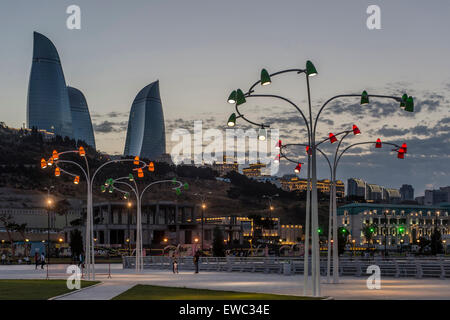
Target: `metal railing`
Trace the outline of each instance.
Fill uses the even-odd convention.
[[[413,277],[420,278],[429,277],[445,279],[450,277],[450,258],[445,257],[431,258],[350,258],[345,257],[340,259],[339,272],[340,276],[363,276],[367,275],[366,269],[371,265],[376,265],[380,267],[381,272],[381,276],[390,277]],[[238,257],[231,256],[227,257],[200,257],[199,267],[200,271],[231,272],[254,272],[287,274],[303,274],[304,270],[303,258],[295,257]],[[172,258],[165,256],[144,256],[143,265],[145,269],[172,269]],[[194,269],[193,257],[179,257],[177,259],[179,271]],[[135,257],[123,257],[123,269],[135,268]],[[326,257],[322,257],[320,263],[320,269],[321,275],[325,276],[327,265]]]

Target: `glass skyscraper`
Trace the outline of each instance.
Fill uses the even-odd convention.
[[[68,87],[68,92],[71,112],[73,132],[74,132],[74,138],[77,140],[82,140],[95,149],[95,141],[93,129],[90,115],[87,103],[85,97],[81,91],[77,89],[72,87]]]
[[[27,107],[27,122],[28,128],[33,128],[42,129],[63,136],[73,137],[72,121],[68,95],[65,79],[58,53],[54,45],[48,38],[41,34],[34,32],[34,41],[33,56],[31,72],[29,83]]]
[[[124,155],[133,156],[138,156],[152,160],[154,160],[166,152],[165,127],[164,118],[160,96],[159,87],[159,80],[147,86],[140,91],[133,102],[130,113]]]

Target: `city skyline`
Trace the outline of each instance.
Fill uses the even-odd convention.
[[[18,1],[2,4],[1,17],[3,22],[15,30],[13,37],[4,27],[0,33],[9,53],[1,55],[0,66],[5,72],[0,81],[4,93],[0,98],[0,118],[10,126],[21,127],[25,119],[26,91],[32,47],[30,36],[34,29],[48,35],[57,46],[64,68],[67,84],[80,89],[88,99],[99,150],[121,155],[125,141],[129,107],[139,87],[158,78],[163,83],[161,97],[164,103],[168,152],[171,148],[170,135],[175,128],[184,127],[192,129],[194,120],[203,120],[205,127],[224,129],[231,110],[225,101],[230,91],[258,79],[261,67],[273,71],[281,68],[302,67],[307,59],[313,60],[320,74],[312,82],[314,105],[337,93],[359,93],[366,89],[370,93],[402,94],[406,90],[416,100],[416,113],[406,115],[399,112],[397,105],[374,100],[356,118],[351,116],[360,108],[356,101],[338,102],[319,126],[320,135],[339,131],[357,123],[363,134],[352,139],[352,143],[377,138],[398,143],[408,142],[408,153],[404,161],[382,152],[373,153],[365,149],[355,149],[342,160],[337,179],[358,176],[377,184],[396,186],[412,184],[418,196],[426,189],[448,185],[449,173],[446,163],[449,158],[450,120],[449,101],[450,77],[440,71],[449,69],[450,44],[442,40],[450,24],[444,13],[450,6],[446,1],[437,1],[432,4],[402,1],[381,4],[383,24],[381,30],[370,31],[365,26],[367,2],[329,3],[317,4],[286,1],[283,10],[268,1],[259,1],[255,12],[255,0],[239,5],[240,10],[224,16],[217,13],[229,11],[230,4],[207,4],[201,0],[188,3],[155,3],[137,0],[133,7],[110,0],[108,15],[101,4],[80,0],[78,4],[82,11],[82,30],[70,31],[65,26],[66,3],[47,1],[41,5]],[[282,114],[272,126],[279,128],[283,142],[296,141],[301,131],[296,129],[298,118],[289,108],[274,102],[254,101],[247,108],[262,106],[259,120],[269,118],[275,108]],[[306,95],[293,80],[272,85],[274,92],[289,93],[304,106]],[[277,12],[287,17],[274,23],[268,17]],[[319,175],[327,178],[327,167],[319,161]],[[282,162],[280,174],[291,173],[293,168]],[[406,6],[408,19],[397,19],[404,14]],[[310,11],[299,20],[297,14]],[[342,128],[334,123],[343,123]]]

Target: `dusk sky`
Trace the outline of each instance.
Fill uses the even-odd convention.
[[[341,100],[328,109],[319,124],[319,137],[358,125],[363,135],[347,139],[352,143],[380,138],[384,141],[409,144],[406,160],[398,160],[395,153],[364,148],[356,149],[341,161],[337,178],[359,177],[369,182],[397,188],[404,184],[413,184],[416,196],[422,195],[425,188],[435,188],[450,185],[450,4],[448,0],[418,1],[414,0],[380,1],[347,0],[343,1],[187,0],[136,0],[130,1],[108,0],[40,0],[2,0],[0,6],[0,36],[2,43],[0,54],[0,120],[12,127],[20,127],[26,120],[27,89],[32,59],[33,31],[38,31],[52,40],[59,52],[67,84],[81,90],[86,96],[94,125],[98,150],[120,155],[124,148],[129,111],[134,98],[143,87],[156,80],[160,80],[161,97],[166,120],[167,152],[171,150],[170,134],[177,127],[193,128],[193,120],[204,120],[204,127],[225,129],[226,121],[234,109],[226,100],[230,92],[239,87],[246,91],[259,77],[260,70],[265,67],[270,73],[289,68],[304,68],[307,59],[313,61],[320,75],[311,79],[313,109],[317,111],[320,103],[337,94],[352,93],[386,94],[400,96],[406,92],[415,98],[416,112],[412,114],[401,111],[395,101],[372,99],[368,106],[360,107],[358,99]],[[257,122],[269,123],[280,131],[284,143],[306,143],[303,123],[291,107],[272,100],[253,99],[241,108]],[[271,86],[257,89],[260,93],[277,93],[292,99],[307,110],[305,76],[289,75],[277,78]],[[66,7],[74,4],[81,7],[81,30],[66,29]],[[366,8],[373,3],[381,7],[381,30],[368,30]],[[321,160],[318,177],[329,178],[329,173]],[[293,173],[291,164],[283,163],[281,173]]]

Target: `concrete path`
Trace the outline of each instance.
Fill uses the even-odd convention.
[[[120,264],[112,266],[112,280],[107,277],[108,266],[98,264],[96,280],[103,281],[102,285],[86,289],[62,298],[77,300],[108,300],[132,287],[137,284],[144,284],[164,286],[237,291],[294,295],[303,295],[303,275],[286,276],[277,274],[247,273],[203,272],[198,274],[188,271],[175,275],[167,270],[146,270],[141,274],[135,274],[134,270],[123,270]],[[439,279],[391,278],[381,278],[381,290],[369,290],[366,285],[366,277],[343,277],[340,284],[326,284],[323,277],[322,282],[322,295],[340,299],[441,299],[450,300],[450,279],[443,280]],[[46,274],[45,270],[34,270],[34,266],[0,266],[0,279],[45,279]],[[68,276],[64,273],[67,266],[51,266],[50,270],[51,278],[64,279]]]

